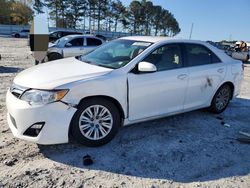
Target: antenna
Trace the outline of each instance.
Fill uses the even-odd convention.
[[[192,23],[190,33],[189,39],[193,38],[192,37],[193,29],[194,23]]]

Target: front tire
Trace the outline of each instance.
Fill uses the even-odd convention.
[[[52,60],[62,59],[63,58],[61,54],[57,53],[52,53],[48,55],[48,61],[54,61]]]
[[[233,92],[231,88],[228,84],[224,84],[219,88],[214,96],[210,107],[210,111],[217,114],[222,113],[227,107],[230,101],[232,96],[232,92]]]
[[[121,120],[120,116],[119,111],[116,106],[108,100],[101,98],[93,98],[84,101],[80,103],[79,108],[75,114],[72,120],[71,125],[71,133],[74,139],[81,144],[91,147],[97,147],[105,144],[112,140],[118,131],[121,124]]]
[[[15,34],[15,38],[20,38],[20,34]]]

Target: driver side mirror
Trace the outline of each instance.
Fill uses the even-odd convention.
[[[67,47],[72,47],[72,44],[70,43],[68,43],[64,46]]]
[[[141,72],[147,73],[156,72],[157,70],[156,66],[154,64],[147,62],[140,62],[138,65],[138,71]]]

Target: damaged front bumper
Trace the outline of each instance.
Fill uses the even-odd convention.
[[[26,102],[21,100],[16,97],[8,90],[6,97],[6,103],[8,111],[7,117],[9,126],[12,132],[15,137],[40,144],[52,144],[67,143],[69,139],[68,135],[70,123],[73,116],[77,109],[70,106],[65,103],[61,102],[57,102],[39,106],[31,106]],[[39,127],[42,123],[43,126],[40,126],[41,129],[37,136],[31,135],[27,135],[27,130],[28,132],[31,126]]]

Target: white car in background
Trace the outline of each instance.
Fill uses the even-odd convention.
[[[245,52],[235,52],[237,51],[232,52],[232,57],[235,59],[240,60],[244,62],[245,62],[249,61],[250,57],[250,51],[249,50]]]
[[[121,126],[132,124],[207,107],[214,113],[220,113],[224,111],[233,97],[239,94],[240,86],[243,76],[243,67],[241,62],[233,59],[220,50],[207,43],[199,41],[170,39],[163,37],[126,37],[109,42],[84,56],[63,59],[29,68],[18,74],[7,93],[6,100],[8,112],[8,124],[15,137],[41,144],[55,144],[68,142],[70,138],[88,146],[99,146],[107,143],[115,136]]]
[[[47,57],[49,62],[50,61],[67,57],[71,57],[76,56],[83,55],[95,49],[99,46],[103,44],[105,42],[101,39],[93,36],[83,35],[69,35],[59,39],[54,43],[49,43],[49,47],[47,53]]]
[[[21,30],[22,31],[12,33],[12,36],[16,38],[25,37],[26,39],[29,35],[30,30],[28,29],[25,29]]]

